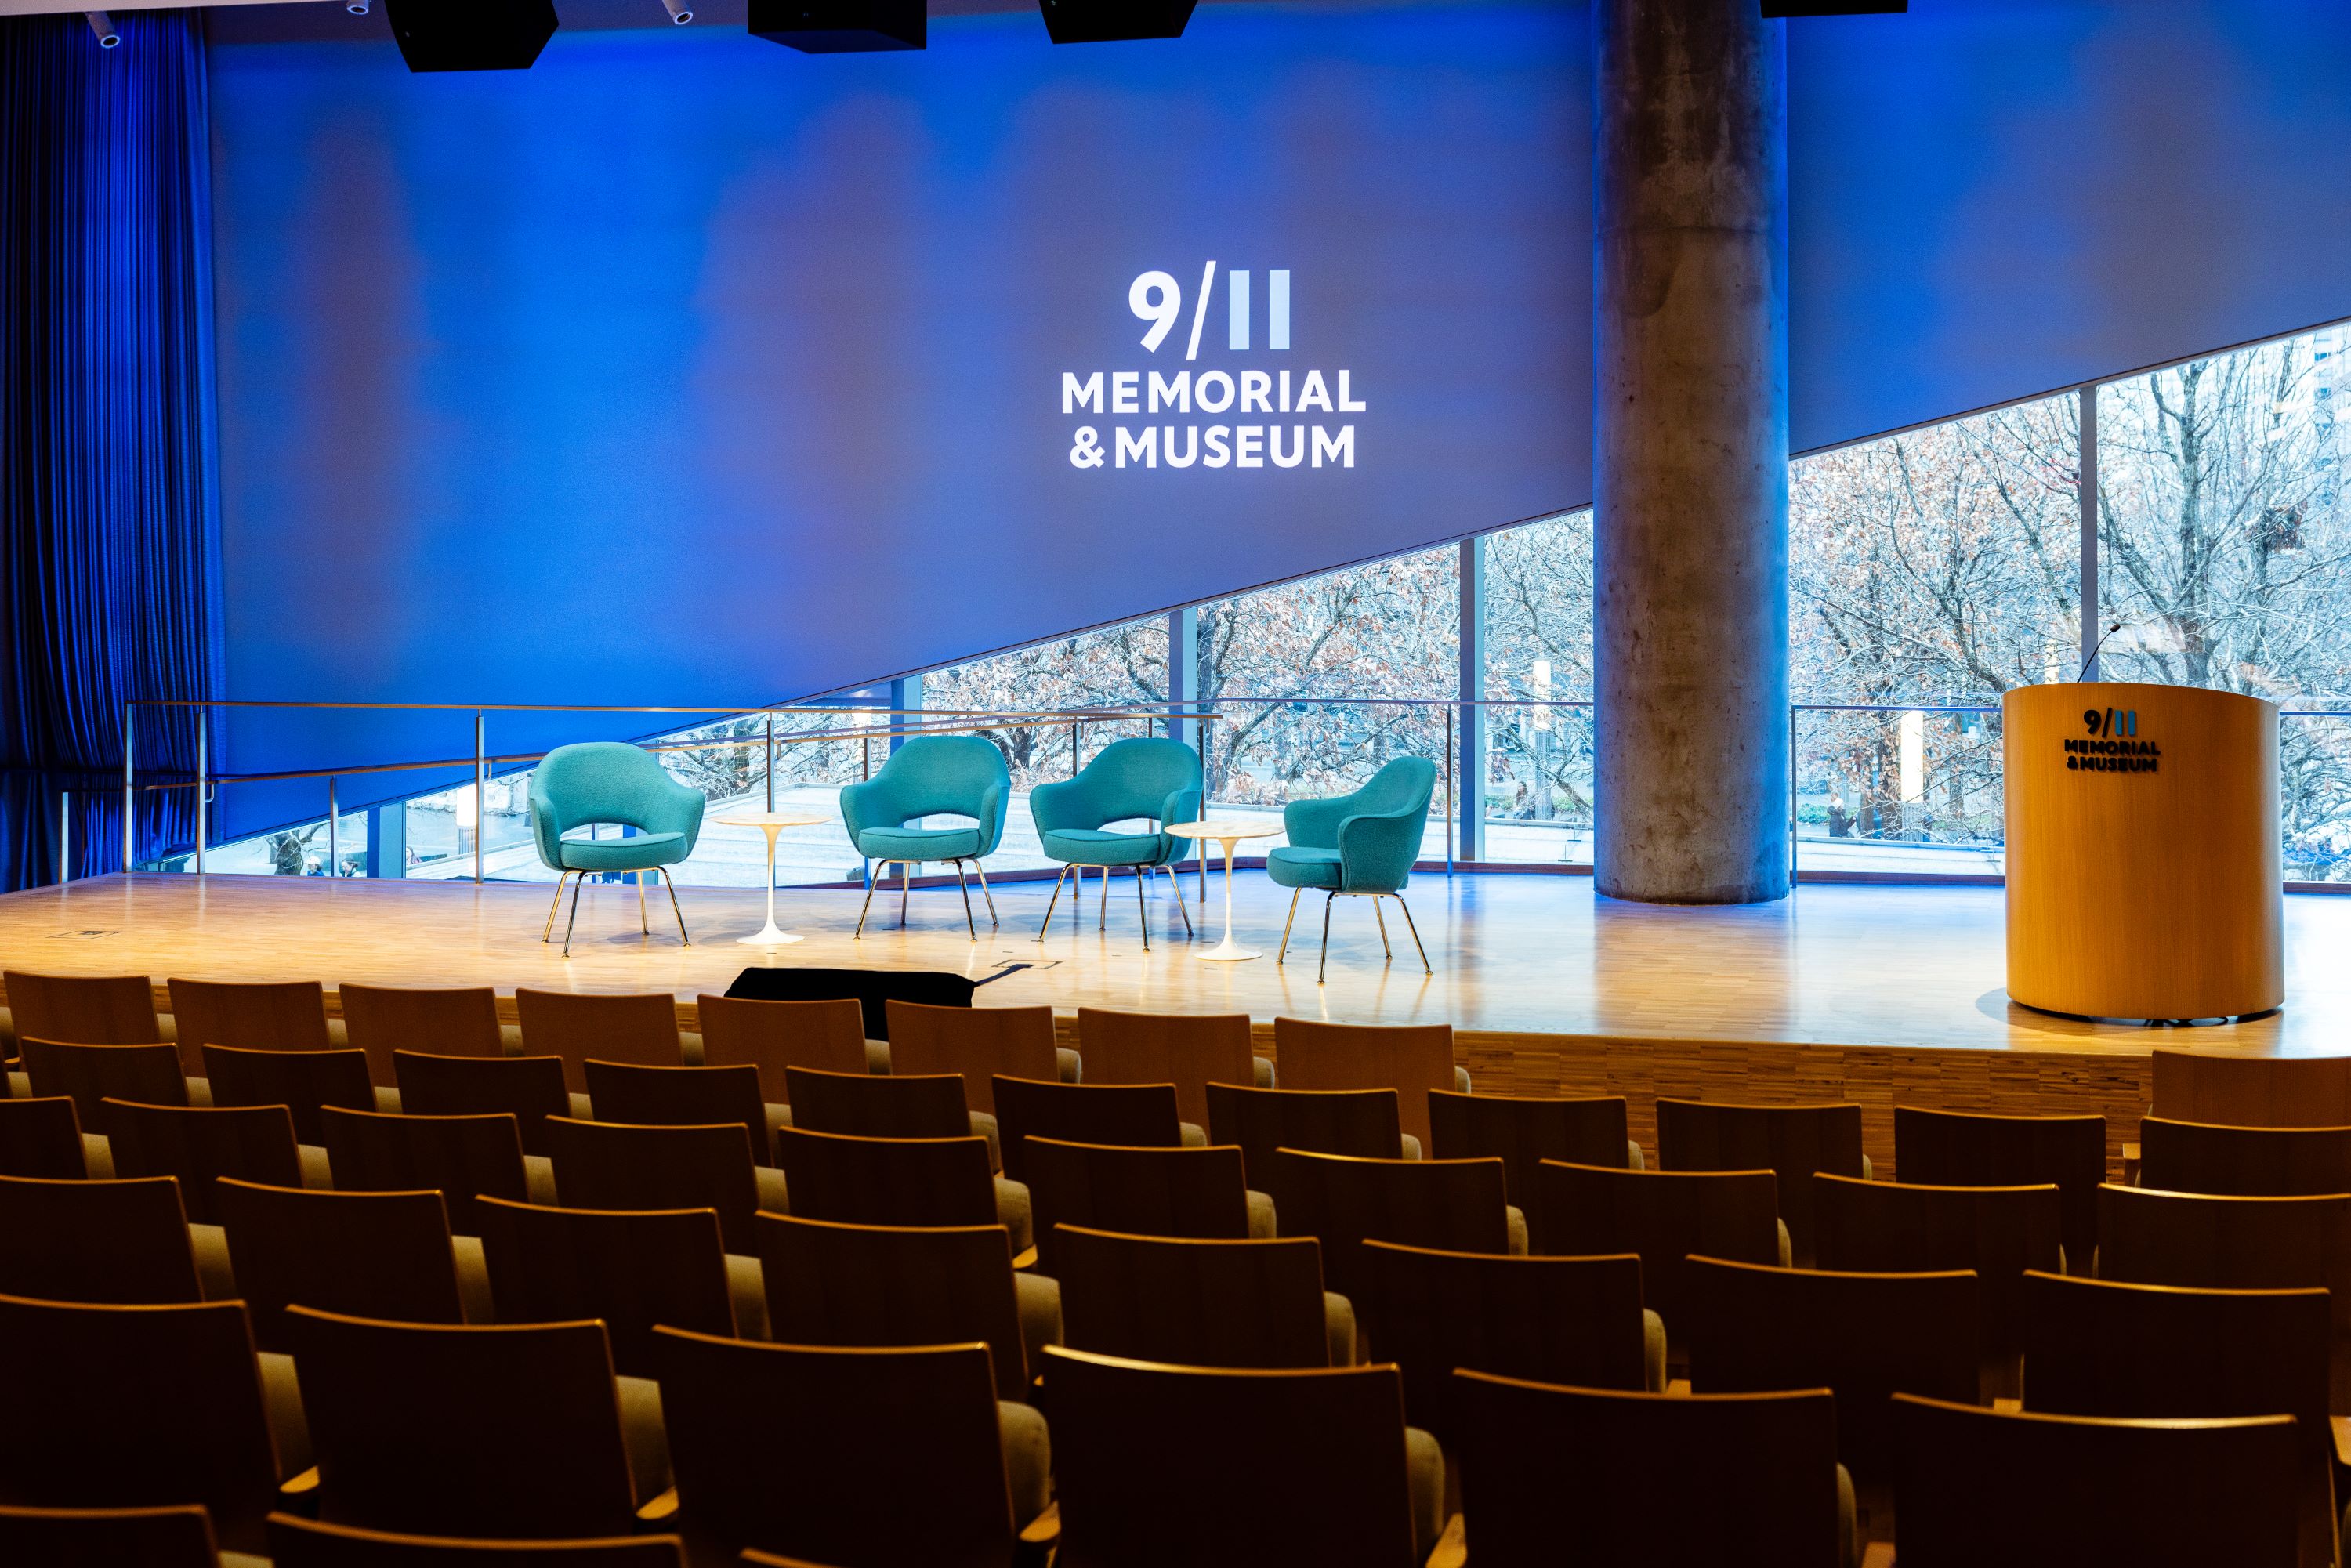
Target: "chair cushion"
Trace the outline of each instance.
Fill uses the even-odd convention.
[[[1041,839],[1043,853],[1056,861],[1097,866],[1155,865],[1160,862],[1166,844],[1156,831],[1124,832],[1098,830],[1063,829],[1045,832]]]
[[[1033,1246],[1033,1211],[1029,1189],[1025,1184],[998,1176],[994,1184],[998,1219],[1009,1231],[1009,1244],[1016,1256]]]
[[[1343,1295],[1326,1291],[1323,1294],[1326,1337],[1331,1365],[1338,1368],[1356,1364],[1357,1332],[1355,1315],[1350,1300]]]
[[[1044,1416],[1031,1406],[999,1400],[997,1407],[1015,1526],[1024,1528],[1044,1511],[1050,1500],[1050,1455],[1049,1429]]]
[[[857,837],[856,846],[861,855],[874,861],[944,862],[955,859],[977,857],[980,852],[981,834],[977,825],[965,827],[925,829],[904,827],[867,829]]]
[[[1342,864],[1339,851],[1285,845],[1270,850],[1267,858],[1267,873],[1273,883],[1283,887],[1336,889],[1342,883]]]
[[[590,872],[625,872],[665,866],[684,860],[690,851],[685,835],[679,831],[591,841],[563,841],[560,844],[561,869]]]

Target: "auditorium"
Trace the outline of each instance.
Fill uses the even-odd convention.
[[[0,1568],[2351,1568],[2351,7],[2339,0],[0,0]]]

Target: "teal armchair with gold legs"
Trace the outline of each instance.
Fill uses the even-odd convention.
[[[686,860],[694,851],[705,808],[703,793],[674,780],[650,752],[623,742],[565,745],[546,755],[531,776],[528,798],[535,845],[543,862],[559,874],[542,939],[550,940],[553,915],[561,904],[564,882],[575,878],[564,946],[566,956],[576,920],[580,886],[590,873],[637,873],[642,928],[650,933],[643,908],[643,876],[658,873],[668,890],[683,942],[691,945],[668,868]],[[637,830],[633,835],[614,839],[572,839],[565,836],[580,828],[615,824]]]
[[[1192,928],[1173,863],[1195,846],[1163,831],[1167,824],[1199,821],[1203,781],[1201,758],[1193,747],[1173,738],[1134,738],[1112,742],[1072,779],[1037,786],[1030,792],[1030,809],[1044,852],[1062,865],[1038,940],[1045,939],[1064,881],[1092,866],[1102,876],[1102,922],[1106,926],[1107,886],[1112,868],[1132,868],[1135,877],[1144,948],[1150,948],[1144,883],[1150,870],[1167,870],[1188,935]],[[1072,891],[1074,921],[1079,893]]]
[[[1300,893],[1310,888],[1326,891],[1322,961],[1318,968],[1318,985],[1326,977],[1331,907],[1337,895],[1372,897],[1384,949],[1393,957],[1378,901],[1394,896],[1403,911],[1426,972],[1434,973],[1402,893],[1420,852],[1437,774],[1437,765],[1425,758],[1402,758],[1384,765],[1365,786],[1347,797],[1290,802],[1283,819],[1290,843],[1269,852],[1267,868],[1270,880],[1294,892],[1277,964],[1284,961]]]
[[[951,862],[956,866],[972,939],[977,940],[965,873],[967,865],[977,871],[993,926],[998,921],[981,862],[999,843],[1012,790],[1004,754],[993,742],[976,736],[927,736],[906,738],[871,779],[842,788],[840,796],[841,816],[856,852],[869,862],[866,896],[855,936],[862,937],[879,869],[895,861],[902,870],[901,927],[904,925],[912,874],[922,862]],[[972,817],[970,825],[925,826],[921,820],[936,814]]]

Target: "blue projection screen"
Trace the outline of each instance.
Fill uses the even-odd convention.
[[[936,22],[927,53],[809,57],[727,28],[559,34],[530,72],[412,77],[388,46],[309,43],[214,51],[229,691],[235,697],[748,704],[830,690],[1578,504],[1588,493],[1589,158],[1580,15],[1541,5],[1311,12],[1228,6],[1202,12],[1182,41],[1055,50],[1033,12]],[[463,755],[471,716],[329,721],[242,715],[226,741],[233,768],[335,765],[387,754]],[[228,796],[229,833],[286,820],[296,798],[246,788]],[[594,723],[496,718],[494,751],[595,732]]]

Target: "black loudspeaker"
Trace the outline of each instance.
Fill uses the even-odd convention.
[[[918,50],[926,47],[926,0],[750,0],[747,25],[749,33],[809,53]]]
[[[945,971],[858,969],[825,967],[755,967],[744,969],[725,994],[731,998],[767,1000],[859,1000],[862,1006],[867,1039],[888,1040],[887,1002],[892,998],[933,1007],[970,1007],[977,988],[1001,974],[978,980]]]
[[[1059,44],[1180,37],[1194,9],[1195,0],[1040,0],[1041,12],[1052,42]]]
[[[559,26],[552,0],[385,0],[386,14],[405,62],[413,72],[528,68]]]
[[[1766,19],[1794,17],[1880,14],[1907,14],[1909,0],[1761,0],[1761,14]]]

